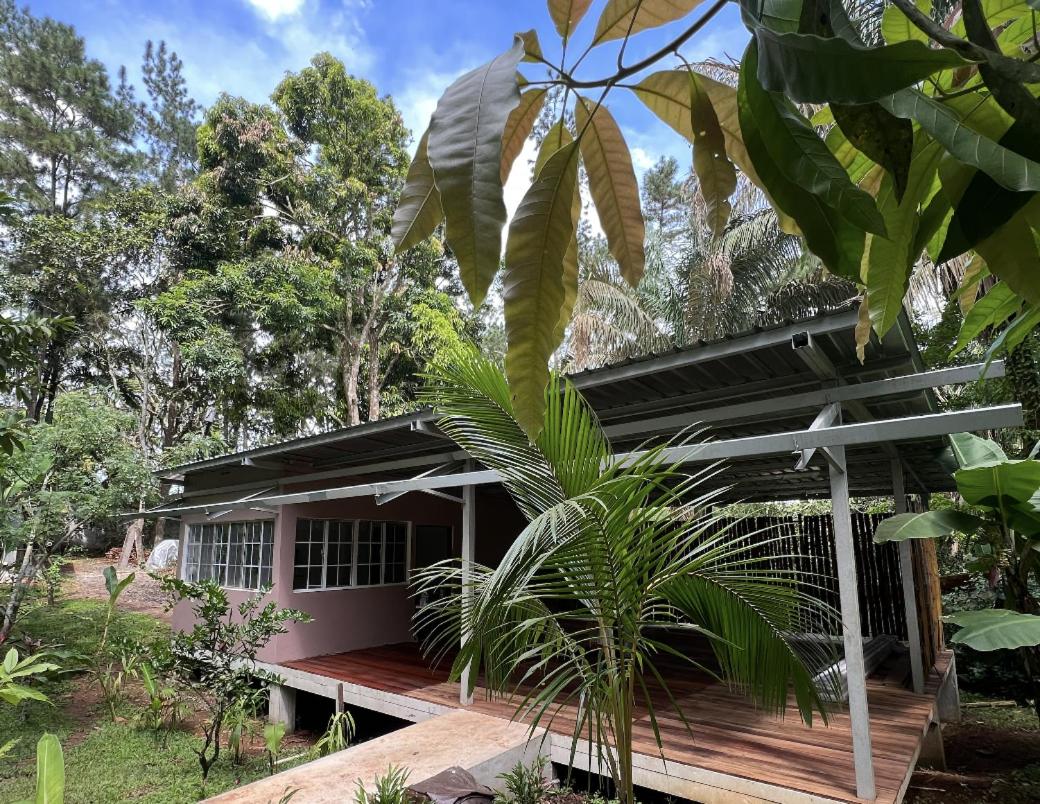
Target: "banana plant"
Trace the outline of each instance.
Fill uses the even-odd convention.
[[[1032,591],[1040,581],[1040,460],[1036,459],[1037,448],[1026,459],[1010,459],[996,442],[965,433],[951,436],[951,443],[960,467],[953,475],[964,507],[896,515],[880,523],[873,540],[879,543],[921,538],[939,539],[958,533],[968,536],[976,555],[968,567],[995,580],[1002,593],[1004,607],[987,610],[960,612],[945,619],[961,627],[950,641],[981,651],[1013,649],[1020,653],[1034,693],[1034,705],[1040,717],[1040,603]]]
[[[1006,285],[1020,304],[1000,322],[1017,322],[1005,346],[1040,324],[1039,230],[1040,150],[1040,64],[1035,62],[1035,0],[894,0],[889,4],[828,0],[737,0],[750,39],[740,67],[738,86],[722,82],[693,61],[694,42],[730,0],[546,0],[554,29],[524,31],[496,58],[458,78],[442,95],[416,150],[392,228],[396,250],[405,251],[442,229],[473,305],[481,305],[496,275],[501,272],[507,342],[506,369],[519,420],[532,440],[540,431],[549,357],[560,343],[577,295],[576,233],[581,212],[580,164],[611,253],[627,283],[638,285],[645,266],[645,226],[631,153],[609,102],[628,92],[692,147],[691,162],[716,237],[727,227],[738,171],[763,189],[787,232],[800,235],[829,271],[859,285],[863,292],[861,339],[890,330],[899,317],[912,270],[926,253],[936,265],[964,254]],[[544,132],[530,185],[510,221],[502,189],[525,142],[534,131]],[[966,289],[972,302],[984,286],[977,283]],[[820,110],[810,119],[804,104]]]
[[[46,695],[37,690],[20,683],[34,676],[40,676],[52,671],[60,670],[59,666],[47,660],[46,654],[39,653],[21,658],[16,648],[9,648],[0,667],[0,700],[12,705],[17,704],[24,700],[34,700],[50,702]]]

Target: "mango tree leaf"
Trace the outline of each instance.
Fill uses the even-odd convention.
[[[548,0],[548,9],[558,34],[566,41],[580,22],[591,4],[591,0]]]
[[[1001,447],[995,442],[989,439],[981,438],[970,433],[956,433],[949,436],[951,447],[960,468],[969,468],[1008,460],[1007,456]]]
[[[694,137],[693,164],[701,194],[706,206],[708,222],[714,237],[720,236],[724,230],[731,212],[730,198],[737,186],[736,169],[727,156],[725,137],[710,97],[703,87],[700,76],[691,70],[689,74],[691,102],[691,123]]]
[[[911,22],[907,16],[895,5],[888,5],[884,10],[882,17],[881,32],[886,43],[890,45],[906,41],[919,41],[926,44],[930,42],[928,35]],[[931,8],[931,0],[915,0],[915,6],[926,15],[930,16]]]
[[[884,217],[887,236],[868,235],[862,264],[864,281],[870,303],[870,312],[874,330],[883,336],[896,322],[903,309],[903,299],[907,291],[911,271],[919,256],[913,249],[918,228],[921,222],[918,209],[932,188],[943,152],[943,148],[922,132],[919,136],[906,188],[901,201],[897,201],[894,177],[886,172],[878,194],[878,207]]]
[[[542,88],[533,88],[522,92],[518,106],[510,114],[506,121],[503,132],[501,151],[501,183],[505,185],[516,158],[520,153],[534,126],[544,102],[546,90]]]
[[[407,250],[432,234],[443,218],[443,212],[440,201],[440,195],[434,182],[433,172],[427,156],[428,131],[423,134],[418,144],[415,155],[410,166],[398,206],[393,218],[391,233],[397,253]]]
[[[918,513],[898,514],[883,520],[879,523],[873,538],[875,543],[897,542],[909,539],[932,538],[941,538],[956,532],[967,534],[973,534],[985,526],[986,521],[971,514],[952,509],[945,509]]]
[[[990,651],[1040,645],[1040,616],[1016,612],[1008,609],[987,609],[983,610],[959,612],[945,617],[946,621],[962,627],[951,637],[951,642],[964,645],[977,651]]]
[[[843,217],[817,195],[809,192],[799,183],[791,180],[780,168],[778,160],[791,158],[789,148],[777,151],[776,142],[767,144],[767,131],[759,126],[766,124],[770,135],[776,137],[781,130],[776,106],[771,96],[757,80],[757,46],[753,39],[743,57],[738,93],[740,126],[745,145],[764,188],[778,209],[795,220],[803,233],[809,247],[831,271],[854,281],[859,281],[865,233]],[[778,142],[790,145],[790,138],[781,138]]]
[[[987,291],[985,295],[975,303],[964,319],[951,355],[955,355],[962,350],[985,330],[997,327],[1021,309],[1023,301],[1005,282],[999,282]]]
[[[517,419],[531,438],[537,437],[543,423],[544,389],[548,379],[548,360],[558,343],[555,339],[564,295],[562,266],[576,226],[572,218],[573,197],[577,191],[578,147],[575,142],[557,150],[547,160],[521,202],[510,224],[506,250],[503,289],[507,349],[505,367],[513,396]]]
[[[852,144],[867,157],[879,164],[893,177],[896,201],[902,199],[908,179],[914,140],[912,123],[893,116],[876,103],[851,105],[829,104],[838,126]]]
[[[608,0],[598,21],[592,44],[596,45],[647,29],[661,26],[683,17],[699,5],[703,0]]]
[[[895,116],[916,122],[944,146],[954,157],[987,173],[1000,185],[1014,191],[1040,190],[1040,164],[1009,150],[965,125],[962,117],[949,107],[930,98],[918,90],[905,90],[881,99],[880,104]]]
[[[607,108],[579,96],[575,109],[575,123],[581,134],[580,151],[589,181],[589,189],[608,243],[609,250],[619,264],[622,275],[632,288],[637,286],[643,275],[645,264],[645,225],[640,203],[640,193],[629,150],[620,129]]]
[[[1032,460],[1004,460],[961,469],[953,474],[959,492],[966,502],[973,505],[983,505],[993,508],[1026,502],[1040,489],[1040,461]]]
[[[523,43],[524,49],[524,56],[522,61],[529,62],[536,62],[545,61],[536,29],[516,33]]]
[[[760,49],[759,81],[766,89],[780,92],[795,102],[859,104],[874,101],[906,88],[941,70],[963,66],[967,63],[952,50],[932,48],[919,41],[906,41],[891,45],[870,48],[858,46],[842,38],[826,38],[810,34],[778,33],[756,23],[751,28]]]
[[[516,37],[513,47],[490,62],[460,77],[443,94],[432,117],[429,130],[428,152],[446,221],[446,239],[457,259],[462,281],[474,306],[482,304],[501,259],[502,231],[506,218],[501,179],[501,148],[505,122],[520,100],[515,71],[524,51],[523,42]]]
[[[35,804],[62,804],[64,799],[65,777],[64,760],[61,746],[57,736],[46,732],[37,743],[37,778]]]
[[[1040,251],[1028,216],[1031,210],[1040,206],[1040,202],[1035,199],[994,233],[977,244],[975,249],[985,260],[991,273],[1007,283],[1011,290],[1031,304],[1040,304],[1040,273],[1037,268],[1040,263]]]

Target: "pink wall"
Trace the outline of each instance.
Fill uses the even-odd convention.
[[[461,508],[459,504],[417,492],[405,495],[382,506],[377,506],[372,498],[357,498],[282,506],[275,518],[275,535],[272,597],[282,606],[300,609],[311,615],[312,622],[290,626],[289,633],[276,637],[259,657],[266,661],[278,662],[411,640],[411,620],[415,606],[405,584],[352,589],[296,591],[292,589],[296,521],[298,517],[358,519],[410,522],[414,525],[441,525],[453,528],[454,553],[458,556],[460,547]],[[498,517],[492,509],[482,513],[478,496],[478,524],[476,542],[480,561],[481,530],[486,528],[489,536],[485,549],[499,556],[513,533],[512,516]],[[173,611],[173,627],[181,629],[191,626],[191,610],[183,604]],[[237,512],[227,515],[226,522],[271,517],[258,512]],[[184,542],[188,523],[206,521],[204,516],[186,517],[181,529],[181,556],[184,556]],[[236,604],[250,595],[248,591],[228,590],[229,598]]]

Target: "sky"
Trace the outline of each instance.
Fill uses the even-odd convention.
[[[455,78],[487,61],[511,46],[513,32],[536,28],[548,58],[558,53],[558,40],[543,0],[26,0],[32,12],[72,24],[85,39],[88,55],[104,62],[112,73],[126,65],[132,82],[140,86],[139,67],[146,40],[163,41],[182,58],[190,92],[205,106],[223,91],[257,102],[265,101],[286,72],[302,69],[314,54],[325,50],[342,60],[352,74],[369,79],[381,93],[392,95],[413,133],[423,131],[441,93]],[[626,135],[639,176],[660,156],[671,155],[687,166],[692,158],[687,144],[657,120],[627,91],[613,90],[607,102]],[[748,37],[734,6],[729,6],[683,49],[687,59],[740,57]],[[677,33],[674,25],[635,35],[626,51],[626,64],[653,52]],[[615,68],[616,46],[606,44],[592,51],[578,76],[592,78],[610,74]],[[574,37],[584,49],[604,1],[596,0]],[[509,209],[518,203],[525,171],[515,171],[506,192]],[[534,65],[524,71],[532,78],[540,77]],[[662,66],[675,66],[670,58]]]

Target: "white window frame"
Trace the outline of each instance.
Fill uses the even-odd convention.
[[[227,583],[229,556],[227,549],[222,563],[211,562],[210,566],[222,568],[222,579],[212,579],[225,589],[238,591],[255,592],[262,588],[273,586],[276,557],[275,542],[277,530],[276,518],[258,518],[255,519],[232,520],[224,522],[192,522],[184,523],[183,542],[184,547],[182,553],[179,576],[182,580],[195,583],[201,582],[197,576],[193,581],[188,576],[188,554],[191,541],[193,528],[199,529],[200,535],[203,529],[207,527],[224,529],[226,543],[230,546],[230,529],[233,525],[258,526],[262,529],[259,544],[259,563],[255,565],[258,585],[254,587],[232,585]],[[271,560],[270,565],[270,580],[266,587],[261,583],[263,572],[263,556],[264,540],[263,527],[270,523]],[[200,576],[202,567],[201,559],[198,563]],[[242,568],[255,566],[242,564]],[[200,552],[202,542],[198,541]]]
[[[299,517],[296,521],[323,522],[322,585],[308,588],[295,588],[295,580],[293,584],[293,593],[304,593],[405,586],[409,583],[412,567],[412,544],[414,523],[410,521],[396,520],[348,519],[309,517]],[[329,548],[328,540],[331,523],[348,523],[352,523],[352,533],[350,579],[350,585],[328,586]],[[358,558],[361,526],[363,522],[380,527],[380,544],[379,583],[358,584]],[[404,577],[402,581],[388,583],[384,582],[386,571],[386,525],[401,525],[405,526],[404,563]],[[294,576],[298,565],[295,559],[295,530],[294,532],[293,571]]]

